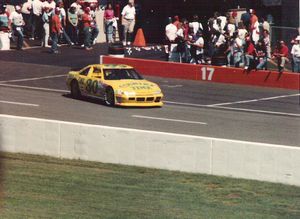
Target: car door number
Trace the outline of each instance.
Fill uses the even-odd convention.
[[[86,90],[89,94],[90,93],[96,94],[98,90],[98,81],[96,80],[92,81],[94,80],[88,79],[86,82]]]

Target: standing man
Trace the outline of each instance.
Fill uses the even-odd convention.
[[[23,27],[25,23],[23,19],[23,17],[21,11],[21,6],[17,5],[15,7],[15,11],[10,14],[9,19],[12,25],[13,34],[18,37],[17,44],[17,50],[22,50],[23,44],[24,35],[23,34]]]
[[[293,59],[293,68],[294,72],[300,73],[300,34],[295,40],[295,42],[292,48],[291,52]]]
[[[82,16],[83,31],[84,37],[84,46],[85,50],[90,50],[92,49],[91,44],[91,25],[92,19],[90,15],[90,8],[88,7],[87,6],[84,10],[84,14]]]
[[[130,45],[132,40],[132,34],[134,30],[135,23],[136,11],[134,5],[134,0],[129,0],[127,5],[123,8],[121,15],[122,15],[122,19],[123,31],[123,45],[125,46],[127,42],[127,45]],[[127,35],[128,33],[128,37]]]
[[[51,21],[51,36],[52,40],[51,53],[58,53],[58,48],[57,43],[58,45],[58,38],[60,33],[62,33],[62,27],[59,15],[60,15],[60,9],[61,8],[57,7],[55,9],[55,14],[52,16]]]
[[[26,36],[30,36],[31,27],[32,25],[31,26],[32,20],[31,22],[32,18],[32,0],[29,0],[23,4],[22,7],[22,13],[25,24],[24,28],[24,32]]]
[[[36,37],[40,39],[42,38],[42,29],[43,31],[42,24],[42,19],[43,5],[43,1],[41,0],[33,0],[32,5],[32,13],[33,11],[32,22],[31,36],[30,40],[34,40],[35,36]]]

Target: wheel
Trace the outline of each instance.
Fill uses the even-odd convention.
[[[105,101],[106,105],[110,106],[114,106],[115,104],[115,99],[114,90],[110,87],[106,89],[105,97]]]
[[[71,83],[71,96],[76,99],[77,99],[81,98],[81,94],[78,83],[77,81],[73,80]]]

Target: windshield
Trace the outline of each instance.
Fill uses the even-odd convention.
[[[104,69],[104,79],[107,80],[125,80],[130,79],[135,80],[139,80],[143,79],[141,75],[140,75],[133,69]]]

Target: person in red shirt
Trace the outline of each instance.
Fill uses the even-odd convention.
[[[52,41],[51,52],[54,53],[58,53],[58,47],[57,45],[58,41],[58,37],[61,32],[62,34],[62,27],[59,15],[60,15],[60,9],[61,8],[57,7],[55,9],[55,14],[52,16],[51,21],[51,37]]]
[[[283,72],[285,65],[286,62],[289,61],[288,57],[289,53],[289,49],[288,48],[283,40],[282,40],[280,41],[279,41],[275,50],[274,49],[273,58],[277,59],[278,70],[281,74]]]
[[[82,16],[83,29],[84,39],[84,46],[85,50],[90,50],[92,49],[91,44],[91,34],[90,29],[91,31],[91,25],[92,19],[90,15],[90,8],[88,7],[87,6],[84,10],[84,14]]]
[[[245,59],[246,59],[245,62],[245,70],[251,71],[251,69],[249,67],[252,61],[253,64],[256,54],[256,50],[253,42],[250,37],[249,35],[246,39],[246,44]]]

